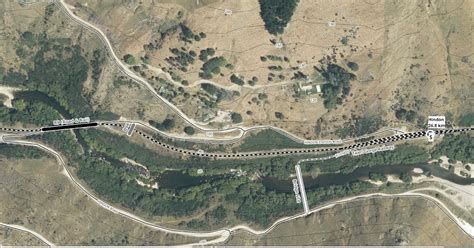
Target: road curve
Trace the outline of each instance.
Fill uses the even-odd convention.
[[[147,80],[137,75],[124,64],[116,54],[111,43],[105,34],[97,27],[93,24],[82,19],[74,14],[67,6],[64,0],[53,0],[53,3],[68,17],[74,22],[93,33],[104,43],[107,50],[111,57],[112,62],[115,63],[120,71],[129,77],[134,81],[139,84],[146,87],[151,93],[155,97],[163,102],[187,123],[197,129],[202,131],[223,132],[236,131],[240,131],[244,134],[249,131],[260,129],[271,129],[280,133],[298,142],[302,142],[305,140],[290,132],[278,127],[270,125],[261,125],[249,127],[239,126],[221,129],[216,129],[204,127],[205,123],[200,123],[189,117],[176,106],[157,93]]]
[[[0,226],[2,226],[20,231],[28,232],[29,233],[37,238],[50,247],[54,247],[55,245],[40,234],[32,230],[26,228],[22,226],[13,224],[0,223]],[[1,247],[1,243],[0,245]]]
[[[189,245],[209,245],[222,242],[228,239],[230,232],[229,230],[225,229],[209,232],[203,232],[183,231],[175,229],[163,227],[147,221],[133,214],[111,205],[101,200],[79,183],[79,181],[75,178],[68,168],[64,160],[58,152],[51,148],[40,143],[29,141],[10,139],[14,136],[3,136],[4,143],[9,144],[31,146],[39,148],[55,156],[59,163],[63,169],[63,173],[73,185],[85,194],[99,206],[114,213],[156,230],[169,233],[199,238],[216,238],[205,242],[193,244]]]
[[[3,136],[4,143],[18,145],[34,146],[50,153],[56,157],[59,163],[63,168],[63,174],[70,180],[72,184],[85,194],[89,196],[96,204],[105,209],[126,218],[156,230],[168,233],[201,238],[215,238],[211,240],[201,240],[204,242],[195,243],[189,245],[204,245],[221,244],[228,240],[232,233],[241,229],[257,235],[262,235],[268,233],[278,225],[307,215],[304,213],[282,218],[274,222],[269,228],[262,230],[255,230],[246,225],[238,225],[231,228],[224,228],[219,230],[208,232],[201,232],[185,231],[163,227],[147,221],[133,214],[121,209],[108,204],[97,197],[80,184],[73,176],[60,154],[54,150],[42,144],[34,142],[21,140],[9,139],[15,136]],[[404,193],[396,194],[375,193],[362,195],[341,199],[326,203],[310,210],[309,214],[333,207],[336,205],[358,200],[370,198],[410,197],[422,197],[434,203],[466,234],[472,239],[474,239],[473,227],[467,228],[465,223],[458,217],[443,203],[439,200],[431,196],[421,193],[408,191]]]
[[[397,194],[375,193],[368,194],[345,198],[326,203],[310,210],[308,214],[303,213],[288,217],[281,218],[272,224],[269,228],[262,230],[256,230],[244,225],[239,225],[229,229],[231,232],[235,232],[239,230],[244,230],[251,233],[255,235],[263,235],[267,234],[280,224],[321,211],[322,210],[331,208],[337,205],[343,204],[355,201],[365,200],[370,199],[378,199],[400,197],[420,197],[429,201],[433,203],[443,211],[443,213],[457,225],[463,233],[464,233],[472,239],[474,239],[474,229],[467,227],[465,222],[460,218],[455,215],[445,204],[438,199],[429,195],[412,191],[408,191],[406,192]],[[424,189],[420,188],[419,190]]]

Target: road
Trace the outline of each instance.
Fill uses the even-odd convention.
[[[53,155],[57,160],[63,169],[63,173],[74,186],[86,195],[99,206],[113,213],[142,224],[156,230],[168,233],[201,238],[213,238],[218,237],[218,238],[202,243],[198,243],[194,245],[206,244],[208,245],[223,242],[229,237],[230,231],[226,229],[219,230],[211,232],[199,232],[183,231],[175,229],[163,227],[147,221],[131,213],[111,205],[100,199],[80,184],[70,171],[60,153],[51,148],[40,143],[14,139],[17,137],[9,136],[3,136],[4,143],[9,144],[30,146],[39,148]]]
[[[410,140],[424,138],[427,131],[419,131],[372,139],[367,141],[350,144],[350,145],[330,147],[305,148],[285,149],[266,151],[243,152],[233,153],[220,153],[186,149],[173,146],[155,139],[152,135],[146,133],[137,128],[136,127],[133,131],[144,138],[158,145],[167,150],[193,156],[213,158],[229,159],[240,158],[250,158],[278,156],[288,156],[302,154],[309,154],[321,152],[336,152],[341,153],[345,151],[355,151],[365,147]],[[124,124],[115,122],[94,122],[87,124],[54,127],[44,127],[33,129],[22,129],[0,128],[0,131],[6,131],[23,133],[25,135],[33,135],[45,132],[82,128],[107,127],[123,127]],[[436,135],[450,134],[455,133],[461,133],[473,131],[474,127],[463,127],[465,128],[447,129],[443,129],[435,130]]]
[[[345,198],[329,202],[326,203],[310,210],[308,214],[304,213],[282,218],[273,223],[273,225],[266,229],[262,230],[256,230],[244,225],[239,225],[229,229],[233,232],[240,230],[244,230],[253,234],[258,235],[263,235],[267,234],[272,231],[275,227],[283,223],[299,218],[327,209],[334,207],[338,205],[356,201],[371,199],[391,198],[404,197],[420,197],[429,201],[433,203],[442,210],[445,215],[450,219],[459,227],[461,231],[467,235],[472,239],[474,239],[474,231],[473,227],[460,218],[455,215],[447,206],[438,199],[429,195],[412,191],[397,194],[375,193],[368,194]],[[422,190],[422,188],[416,190]]]
[[[71,20],[86,29],[93,33],[103,42],[112,62],[117,65],[118,69],[123,73],[129,77],[135,82],[147,88],[154,97],[160,100],[164,103],[187,123],[197,129],[204,132],[209,131],[220,133],[224,133],[234,131],[240,131],[242,136],[247,132],[259,129],[271,129],[280,133],[288,137],[289,138],[301,143],[305,140],[281,128],[270,125],[261,125],[249,127],[241,126],[229,127],[231,128],[216,129],[205,127],[208,123],[198,122],[189,117],[176,106],[157,93],[150,83],[145,79],[136,74],[127,67],[116,54],[111,43],[105,34],[98,27],[91,23],[82,19],[74,14],[68,6],[63,0],[53,0],[54,4]]]
[[[113,213],[156,230],[168,233],[203,238],[203,242],[190,245],[204,245],[221,244],[227,240],[233,232],[242,229],[257,235],[262,235],[271,231],[279,224],[317,212],[337,205],[357,200],[371,198],[410,196],[422,197],[435,203],[451,219],[455,222],[460,229],[472,238],[474,237],[473,228],[457,217],[439,200],[428,195],[416,192],[407,192],[399,194],[388,194],[378,193],[362,195],[338,200],[330,202],[309,211],[309,212],[279,219],[271,226],[264,230],[255,230],[245,225],[240,225],[227,229],[227,228],[209,232],[196,232],[179,230],[171,228],[163,227],[145,220],[131,213],[107,203],[96,196],[79,183],[79,181],[75,178],[68,168],[64,160],[58,152],[40,143],[18,139],[28,135],[28,133],[17,135],[13,134],[7,135],[2,135],[2,139],[4,143],[16,145],[23,145],[37,147],[55,156],[59,163],[63,169],[63,173],[76,188],[85,194],[99,206]],[[206,240],[210,238],[212,240]]]
[[[46,238],[34,231],[26,228],[22,226],[13,224],[0,223],[0,226],[2,226],[20,231],[27,232],[34,236],[40,240],[48,246],[53,247],[51,246],[56,246],[51,242],[46,239]],[[1,248],[1,243],[0,246]]]

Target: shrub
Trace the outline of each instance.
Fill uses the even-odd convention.
[[[232,111],[231,116],[232,121],[235,125],[237,123],[241,123],[242,121],[242,117],[239,113],[233,112]]]
[[[132,65],[136,64],[136,60],[133,55],[129,54],[126,54],[123,58],[126,63],[130,65]]]
[[[230,81],[233,83],[240,85],[244,85],[244,81],[238,76],[234,74],[233,73],[230,77]]]
[[[186,126],[184,129],[184,132],[188,135],[193,135],[195,132],[194,128],[190,126]]]
[[[357,71],[359,68],[358,64],[354,62],[348,62],[347,65],[352,71]]]
[[[284,114],[280,112],[275,112],[275,117],[279,119],[283,119],[284,118]]]

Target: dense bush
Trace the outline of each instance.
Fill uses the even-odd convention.
[[[474,163],[474,140],[470,135],[462,134],[464,135],[445,136],[441,142],[435,146],[431,153],[432,157],[437,158],[444,155],[451,159],[461,161],[467,163]]]
[[[240,77],[234,74],[233,73],[230,77],[230,81],[233,83],[240,85],[244,85],[244,80]]]
[[[195,132],[194,128],[190,126],[186,126],[184,129],[184,132],[188,135],[193,135]]]
[[[136,60],[134,56],[130,54],[125,54],[123,58],[126,63],[130,65],[132,65],[136,64]]]
[[[324,106],[328,109],[335,108],[338,104],[342,104],[342,99],[349,95],[350,91],[350,81],[356,79],[355,75],[346,71],[345,69],[335,64],[329,64],[326,69],[320,70],[322,76],[325,78],[326,82],[322,87],[322,91],[324,100]]]
[[[233,112],[231,114],[232,123],[236,124],[237,123],[241,123],[242,121],[242,117],[239,113]]]
[[[354,62],[349,61],[347,64],[348,67],[353,71],[357,71],[359,68],[358,64]]]
[[[160,130],[164,131],[169,130],[175,127],[175,120],[173,119],[167,118],[160,123],[152,120],[149,121],[149,124],[155,127]]]

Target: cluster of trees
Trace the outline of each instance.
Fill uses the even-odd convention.
[[[195,41],[200,41],[201,39],[206,38],[206,37],[205,33],[201,32],[198,34],[194,34],[190,28],[184,24],[180,22],[179,27],[181,31],[180,36],[180,37],[183,41],[191,43],[193,39]]]
[[[215,50],[212,48],[208,48],[201,50],[199,55],[199,59],[203,62],[206,62],[208,59],[208,57],[211,57],[215,55]]]
[[[415,111],[411,110],[407,110],[403,108],[399,108],[399,109],[395,111],[395,115],[397,119],[410,122],[414,122],[416,119],[417,115]]]
[[[93,79],[95,87],[98,83],[98,81],[102,72],[102,67],[105,62],[105,58],[102,51],[97,49],[93,51],[93,58],[90,62],[90,64],[92,68],[92,73],[91,78]]]
[[[350,173],[359,167],[368,167],[380,165],[412,165],[428,161],[429,157],[428,151],[421,146],[403,144],[405,145],[399,145],[394,151],[388,151],[372,154],[361,155],[356,157],[346,156],[323,161],[315,161],[309,162],[310,165],[319,167],[324,172],[333,172]]]
[[[465,163],[474,163],[474,139],[470,135],[462,134],[464,135],[445,136],[441,142],[435,146],[431,152],[432,158],[438,158],[443,155],[444,155],[453,160],[461,161]]]
[[[271,34],[275,35],[283,33],[285,28],[290,20],[295,10],[299,0],[259,0],[260,8],[260,15],[264,22],[266,30]]]
[[[334,64],[329,64],[326,69],[318,70],[325,79],[326,83],[322,86],[322,90],[324,101],[324,106],[328,109],[334,109],[337,105],[342,104],[343,99],[349,95],[351,86],[350,85],[350,81],[355,80],[356,76],[353,74],[348,72],[343,68],[338,65]]]
[[[213,75],[216,75],[220,73],[220,67],[224,65],[226,62],[225,58],[221,56],[217,57],[215,57],[210,59],[203,64],[201,70],[201,72],[199,72],[199,76],[204,79],[212,79]]]
[[[374,172],[369,172],[369,179],[373,181],[380,181],[385,182],[387,181],[387,177],[382,173]]]
[[[62,117],[53,108],[41,102],[36,102],[27,100],[19,99],[13,99],[12,104],[13,108],[9,108],[3,105],[0,105],[0,122],[5,124],[12,125],[17,122],[35,124],[39,126],[51,125],[52,120],[59,119]]]
[[[170,49],[170,50],[174,56],[169,57],[165,59],[166,61],[174,66],[179,67],[180,70],[186,72],[189,65],[194,63],[195,59],[194,58],[197,54],[193,51],[186,51],[183,46],[181,49],[175,48]]]
[[[55,144],[59,150],[64,151],[73,164],[78,164],[78,176],[85,181],[99,194],[111,201],[119,203],[126,207],[155,215],[187,216],[209,207],[209,198],[224,199],[233,207],[235,216],[241,220],[266,226],[281,216],[299,211],[301,206],[296,204],[293,193],[286,193],[269,191],[258,181],[251,180],[246,177],[227,177],[180,189],[169,189],[161,188],[152,190],[138,185],[133,178],[137,176],[136,172],[130,171],[128,167],[117,158],[127,157],[145,165],[153,175],[166,168],[174,168],[183,170],[199,168],[205,168],[206,173],[213,170],[224,172],[231,168],[240,168],[249,172],[257,171],[264,176],[268,175],[288,178],[287,172],[292,169],[299,158],[282,157],[245,160],[224,160],[194,159],[186,160],[163,156],[140,145],[131,143],[125,138],[93,129],[77,131],[78,138],[84,143],[83,149],[89,153],[85,155],[79,151],[75,140],[69,132],[47,133],[40,138],[49,144]],[[309,201],[311,205],[334,198],[360,193],[369,189],[370,184],[363,182],[354,182],[343,185],[317,188],[307,192]],[[226,219],[230,210],[220,206],[207,213],[204,221],[194,220],[187,224],[191,227],[197,227],[205,225],[211,219],[215,221],[222,221]]]
[[[149,121],[149,124],[155,127],[160,130],[164,131],[169,130],[175,127],[175,120],[170,118],[167,118],[161,122],[157,122],[152,120]]]
[[[462,126],[469,126],[474,125],[474,113],[467,113],[460,117],[459,121],[459,125]]]
[[[354,195],[357,195],[368,191],[374,189],[373,185],[371,183],[363,181],[355,181],[353,182],[347,183],[343,185],[334,185],[326,187],[319,187],[313,190],[307,191],[307,197],[309,205],[314,205],[326,201],[333,199],[338,198]]]
[[[49,154],[37,148],[33,147],[23,146],[4,144],[0,144],[0,155],[9,159],[11,158],[16,159],[38,159],[40,158],[49,156]]]
[[[345,123],[344,126],[336,130],[336,133],[339,137],[344,138],[348,136],[354,137],[372,133],[376,131],[383,125],[383,119],[379,116],[369,116],[359,117],[353,116],[351,121]]]
[[[3,78],[3,83],[12,86],[26,88],[33,92],[28,96],[44,94],[44,96],[32,97],[34,101],[39,101],[56,109],[64,116],[79,116],[102,117],[108,119],[116,119],[118,116],[108,112],[93,111],[86,95],[82,94],[83,90],[83,85],[88,75],[89,65],[81,49],[78,45],[71,45],[71,40],[67,38],[48,39],[44,34],[36,36],[32,35],[36,38],[36,45],[32,52],[29,60],[32,61],[33,65],[23,67],[29,69],[26,74],[10,69]],[[95,82],[99,79],[105,59],[103,54],[99,50],[95,50],[90,61],[92,69],[92,78]],[[45,116],[48,116],[46,109],[42,110],[39,109],[33,110],[34,106],[32,106],[27,109],[30,113],[37,112],[44,112]],[[26,32],[24,39],[29,40],[30,35]],[[31,123],[39,123],[33,119],[37,117],[32,117]],[[24,122],[29,122],[25,118]]]

